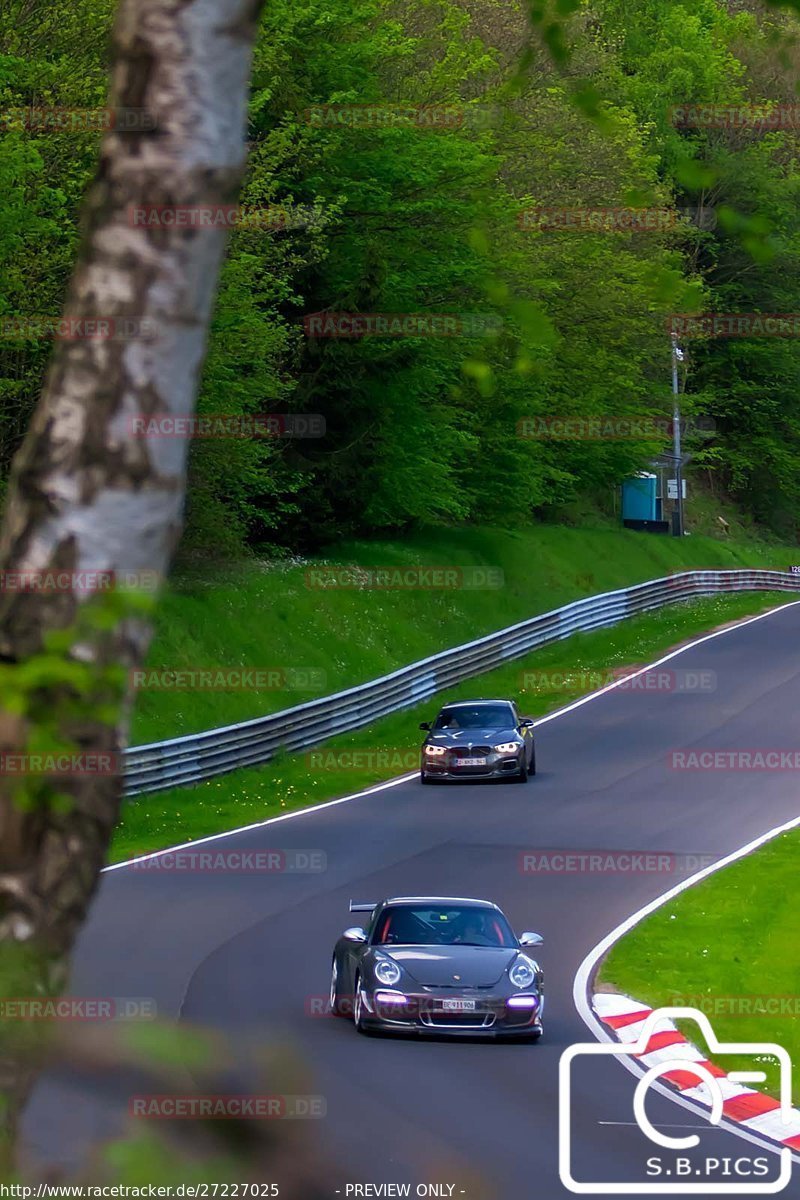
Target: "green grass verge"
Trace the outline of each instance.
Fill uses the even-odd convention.
[[[800,1061],[800,940],[797,934],[797,865],[800,852],[800,831],[791,831],[691,888],[649,916],[619,942],[602,964],[598,981],[655,1007],[682,1003],[706,1012],[717,1037],[724,1042],[774,1042],[786,1048],[795,1064]],[[775,1061],[765,1057],[758,1064],[768,1074],[767,1084],[754,1086],[778,1096],[778,1073]],[[752,1058],[725,1055],[725,1069],[753,1069]],[[683,1030],[693,1041],[699,1041],[695,1022],[684,1022]],[[800,1097],[799,1086],[795,1086],[795,1103]]]
[[[252,718],[373,679],[416,660],[585,596],[691,568],[758,566],[784,569],[797,555],[797,550],[755,540],[727,541],[695,536],[679,539],[635,533],[617,527],[576,528],[543,525],[519,530],[433,528],[398,542],[360,542],[339,545],[325,563],[395,566],[489,567],[500,573],[503,586],[485,589],[423,590],[315,589],[305,585],[310,563],[245,563],[226,568],[211,561],[180,572],[160,604],[145,682],[162,680],[161,672],[242,667],[288,673],[294,686],[267,687],[261,690],[180,690],[147,685],[137,692],[131,744],[142,744]],[[306,671],[316,672],[309,688]]]
[[[356,791],[371,784],[415,769],[421,737],[417,725],[435,712],[437,697],[421,706],[392,715],[370,727],[335,738],[307,754],[278,756],[265,766],[223,776],[200,785],[133,799],[126,806],[112,846],[114,862],[138,853],[187,841]],[[601,631],[575,635],[449,690],[440,699],[466,698],[477,695],[515,696],[526,713],[538,717],[597,687],[613,668],[650,661],[671,647],[710,628],[786,602],[787,595],[750,593],[679,603]],[[541,687],[541,673],[572,678],[554,680],[550,687]],[[525,673],[536,675],[533,690],[526,690]],[[462,628],[462,641],[472,632]]]

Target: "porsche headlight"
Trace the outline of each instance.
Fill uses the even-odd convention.
[[[382,959],[377,960],[374,968],[375,976],[380,983],[389,986],[395,985],[400,979],[401,973],[400,969],[396,963],[390,959]]]
[[[446,751],[446,747],[435,745],[425,745],[424,750],[427,755],[436,756],[443,755]]]
[[[520,955],[512,966],[509,971],[509,977],[513,985],[520,989],[526,989],[531,987],[536,979],[537,973],[535,965],[526,956]]]
[[[513,742],[508,742],[493,746],[496,752],[504,754],[511,754],[516,752],[519,748],[519,743]]]

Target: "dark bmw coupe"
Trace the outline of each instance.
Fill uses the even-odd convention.
[[[358,1031],[537,1039],[542,1035],[543,972],[529,952],[543,943],[539,934],[528,932],[516,937],[502,911],[494,903],[473,899],[401,897],[374,903],[350,903],[350,912],[370,913],[366,927],[347,928],[334,947],[329,1003],[333,1014],[352,1017]]]
[[[433,723],[425,722],[419,726],[428,733],[421,749],[420,779],[426,785],[438,780],[501,778],[523,783],[537,772],[532,719],[521,716],[512,700],[478,700],[447,704],[443,707]]]

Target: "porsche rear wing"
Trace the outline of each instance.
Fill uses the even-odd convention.
[[[349,910],[351,913],[356,912],[372,912],[376,905],[374,902],[356,902],[351,900],[349,904]]]

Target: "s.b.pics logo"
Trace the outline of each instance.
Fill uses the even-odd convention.
[[[800,1115],[791,1107],[791,1061],[787,1050],[775,1043],[723,1043],[717,1040],[706,1014],[692,1007],[670,1007],[652,1011],[629,1003],[614,1016],[603,1016],[621,1039],[571,1045],[562,1053],[559,1065],[559,1172],[562,1184],[570,1192],[587,1195],[676,1194],[713,1195],[774,1194],[787,1188],[792,1170],[792,1146],[797,1144]],[[778,1157],[766,1152],[752,1136],[738,1144],[719,1137],[722,1119],[744,1122],[742,1129],[783,1144]],[[632,1084],[629,1104],[619,1095],[620,1074],[612,1064],[615,1059],[627,1065],[639,1081]],[[707,1051],[700,1050],[676,1027],[675,1020],[694,1021]],[[685,1106],[666,1114],[662,1097],[677,1088]],[[765,1084],[769,1080],[779,1090],[779,1101],[746,1085]],[[595,1155],[598,1125],[603,1125],[607,1154]],[[600,1178],[603,1162],[621,1178]],[[614,1004],[624,997],[602,996],[594,998]],[[750,1059],[753,1069],[742,1069],[741,1058]]]

